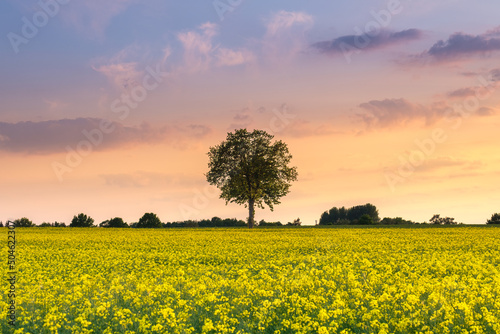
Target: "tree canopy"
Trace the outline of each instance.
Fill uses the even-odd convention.
[[[137,228],[159,228],[163,227],[161,221],[156,214],[152,213],[145,213],[140,219],[136,225],[134,226]]]
[[[347,209],[344,207],[338,208],[334,207],[328,211],[325,211],[321,216],[319,223],[321,225],[345,225],[352,224],[350,225],[363,224],[377,224],[380,220],[378,210],[373,204],[367,203],[368,204],[355,206]],[[369,216],[360,220],[364,215]],[[371,221],[367,219],[370,217]]]
[[[429,222],[432,224],[437,225],[454,225],[458,224],[455,220],[454,218],[448,217],[440,217],[440,215],[439,214],[435,214],[430,220]]]
[[[14,226],[17,227],[31,227],[35,226],[32,221],[25,217],[22,218],[18,219],[17,218],[14,222]]]
[[[498,213],[496,213],[492,215],[491,220],[490,218],[487,222],[487,224],[500,224],[500,214]]]
[[[248,227],[252,228],[254,224],[255,205],[260,208],[264,208],[264,204],[273,210],[275,205],[280,204],[280,198],[289,193],[291,182],[297,180],[297,174],[296,167],[289,166],[292,156],[289,152],[287,145],[281,141],[272,142],[274,136],[262,130],[256,130],[249,132],[245,129],[240,129],[232,133],[228,133],[225,141],[215,147],[211,147],[209,153],[209,170],[206,176],[208,182],[221,190],[220,198],[225,199],[227,203],[232,202],[245,205],[249,210]]]
[[[85,215],[87,214],[80,213],[80,214],[74,216],[70,225],[70,227],[92,227],[94,222],[94,219],[89,216]]]
[[[124,228],[129,227],[129,225],[123,221],[123,219],[119,217],[116,217],[109,220],[106,220],[100,223],[99,225],[100,227],[111,228]]]

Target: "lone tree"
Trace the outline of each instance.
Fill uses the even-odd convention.
[[[288,194],[291,182],[297,180],[297,168],[288,166],[292,157],[286,144],[281,141],[270,142],[275,137],[262,130],[255,130],[250,133],[244,128],[228,134],[226,140],[219,145],[210,148],[209,155],[209,171],[206,175],[207,181],[221,190],[220,198],[225,199],[226,203],[233,202],[239,204],[244,204],[249,210],[248,225],[251,229],[254,225],[255,205],[262,209],[265,203],[273,211],[275,204],[280,204],[279,198]]]
[[[74,216],[70,225],[70,227],[92,227],[94,222],[94,219],[82,213],[81,213],[77,215],[79,216]]]

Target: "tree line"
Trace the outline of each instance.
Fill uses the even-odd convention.
[[[52,223],[44,222],[40,225],[36,225],[29,219],[25,217],[13,221],[14,226],[19,227],[89,227],[116,228],[171,228],[194,227],[240,227],[247,226],[247,222],[234,218],[229,218],[223,219],[219,217],[214,217],[210,219],[177,221],[163,223],[157,215],[153,213],[146,213],[136,222],[129,224],[119,217],[112,218],[104,221],[97,225],[94,224],[94,219],[83,213],[74,216],[69,226],[62,222],[57,222]],[[368,204],[356,206],[349,208],[342,207],[340,208],[335,207],[323,213],[319,221],[319,225],[405,225],[420,224],[443,225],[456,225],[461,223],[456,222],[454,218],[446,217],[442,217],[438,214],[434,215],[428,222],[419,223],[404,219],[400,217],[392,218],[386,217],[380,220],[378,210],[373,204]],[[298,218],[283,225],[280,221],[274,222],[267,222],[261,219],[255,226],[265,227],[282,226],[301,226],[302,222]],[[500,224],[500,213],[494,213],[491,218],[487,220],[486,224]],[[0,227],[4,226],[3,222],[0,222]]]
[[[74,216],[70,224],[61,223],[57,221],[53,223],[44,222],[40,225],[36,225],[29,219],[25,217],[16,220],[12,222],[16,227],[89,227],[116,228],[168,228],[191,227],[242,227],[247,226],[247,222],[234,218],[229,218],[223,219],[219,217],[214,217],[210,219],[194,220],[189,220],[163,223],[157,215],[153,213],[146,213],[140,218],[138,222],[134,222],[130,224],[126,223],[122,218],[118,217],[113,218],[103,221],[99,225],[95,225],[94,219],[83,213]],[[282,222],[267,222],[262,220],[255,226],[283,226]],[[287,223],[287,225],[297,226],[302,224],[298,218],[292,222]],[[5,226],[0,221],[0,227]]]
[[[427,222],[420,223],[398,217],[393,218],[387,217],[380,220],[378,210],[374,205],[368,203],[364,205],[360,205],[349,208],[341,207],[342,208],[334,207],[327,211],[323,212],[320,218],[319,225],[405,225],[420,224],[443,225],[453,225],[462,224],[455,221],[455,219],[450,217],[442,217],[438,214],[436,214]],[[494,213],[491,218],[487,220],[486,224],[500,224],[500,213]]]

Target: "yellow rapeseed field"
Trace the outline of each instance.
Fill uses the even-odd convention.
[[[18,228],[16,251],[18,277],[16,294],[17,318],[15,328],[8,325],[5,310],[1,316],[1,333],[308,333],[500,333],[500,227],[414,228],[276,228],[247,230],[243,228],[141,230],[135,229]],[[3,311],[7,306],[7,284],[5,280],[0,305]],[[7,247],[2,254],[7,258]]]

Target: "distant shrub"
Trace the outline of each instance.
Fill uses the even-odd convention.
[[[500,214],[498,213],[496,213],[492,215],[491,220],[490,218],[487,222],[487,224],[500,224]]]

